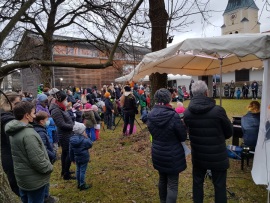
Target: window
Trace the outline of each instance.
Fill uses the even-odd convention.
[[[245,81],[249,81],[249,71],[248,69],[244,69],[242,70],[236,70],[235,73],[235,80],[236,82]]]

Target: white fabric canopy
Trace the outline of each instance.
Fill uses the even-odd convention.
[[[168,80],[174,80],[187,79],[189,80],[193,77],[185,75],[181,75],[177,74],[178,75],[168,74]],[[131,80],[133,78],[129,78],[128,75],[127,76],[123,76],[115,79],[115,82],[126,82]],[[145,77],[138,80],[139,81],[149,81],[149,75],[146,75]]]
[[[235,35],[229,35],[207,38],[197,38],[187,39],[182,42],[156,52],[148,53],[137,66],[133,73],[133,77],[135,80],[155,72],[165,73],[192,75],[209,75],[220,74],[220,59],[222,59],[222,72],[224,73],[245,68],[262,68],[262,60],[270,57],[270,34],[237,34]]]

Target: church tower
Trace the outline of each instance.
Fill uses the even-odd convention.
[[[254,1],[255,0],[228,0],[228,4],[223,14],[224,22],[223,26],[221,27],[222,33],[222,35],[232,34],[243,33],[259,33],[260,31],[260,24],[258,21],[258,12],[259,10]]]

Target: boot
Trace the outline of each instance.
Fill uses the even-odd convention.
[[[80,186],[80,191],[85,190],[86,190],[92,187],[92,184],[87,185],[89,184],[84,184]]]

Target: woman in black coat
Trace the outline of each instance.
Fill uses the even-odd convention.
[[[69,142],[70,138],[73,134],[73,129],[74,123],[71,118],[69,114],[66,110],[67,102],[67,96],[64,91],[60,91],[56,93],[56,99],[55,103],[52,103],[49,108],[51,116],[54,120],[57,127],[59,139],[59,142],[62,148],[61,160],[62,168],[61,174],[65,180],[74,179],[76,179],[74,177],[70,176],[70,171],[69,171],[71,163],[69,156]]]
[[[176,202],[177,198],[178,191],[178,187],[179,173],[185,170],[187,166],[186,164],[185,153],[183,147],[181,143],[185,141],[187,136],[185,128],[179,116],[169,104],[171,100],[171,93],[167,89],[161,88],[155,93],[154,97],[156,104],[148,115],[146,123],[150,132],[152,136],[152,159],[154,168],[159,171],[159,190],[160,202]]]
[[[10,121],[14,119],[15,119],[12,112],[12,108],[13,108],[15,104],[21,101],[21,98],[19,94],[15,92],[10,92],[6,93],[7,98],[3,95],[1,95],[1,100],[0,104],[1,108],[0,110],[1,116],[1,158],[3,169],[6,174],[8,178],[9,183],[13,192],[20,197],[19,193],[19,189],[17,185],[17,181],[16,181],[14,172],[13,163],[9,138],[6,134],[4,129],[6,124]],[[11,107],[10,105],[8,101],[8,99],[11,103]]]

